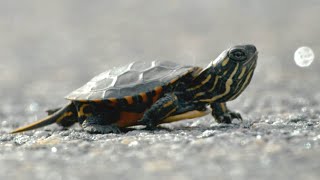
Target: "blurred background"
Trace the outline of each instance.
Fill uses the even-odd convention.
[[[95,75],[114,66],[119,66],[137,60],[151,61],[156,59],[173,61],[200,66],[205,66],[223,50],[233,45],[241,43],[251,43],[256,45],[260,53],[258,69],[256,76],[262,76],[265,83],[279,83],[283,80],[289,83],[293,82],[300,87],[304,85],[301,78],[307,81],[318,80],[320,41],[320,2],[316,0],[300,1],[296,0],[242,1],[230,0],[218,1],[206,0],[199,2],[188,0],[156,1],[97,1],[91,2],[80,0],[69,1],[57,0],[48,2],[39,0],[28,2],[0,0],[0,87],[1,99],[6,98],[20,100],[29,98],[38,101],[44,96],[52,98],[61,98],[68,93],[86,82]],[[314,50],[316,58],[309,68],[300,68],[294,64],[293,56],[296,49],[301,46],[308,46]]]
[[[108,177],[118,177],[112,179],[148,179],[164,177],[169,174],[173,175],[172,179],[206,179],[214,174],[217,179],[276,179],[319,179],[320,115],[320,0],[270,0],[266,1],[250,0],[204,0],[200,1],[186,0],[155,1],[151,0],[95,1],[76,0],[30,1],[0,0],[0,155],[0,179],[34,179],[33,174],[40,179],[81,179]],[[166,125],[173,130],[151,132],[139,131],[118,135],[90,135],[74,128],[64,131],[54,126],[23,134],[12,135],[7,133],[12,129],[45,116],[44,110],[60,106],[66,102],[63,97],[89,80],[94,76],[115,66],[121,66],[134,61],[141,60],[145,61],[164,60],[204,67],[225,49],[236,44],[254,43],[259,51],[258,65],[251,83],[241,96],[228,105],[241,112],[244,119],[244,124],[219,125],[213,122],[210,116],[176,125]],[[309,46],[316,56],[309,67],[298,67],[294,60],[294,53],[300,46]]]

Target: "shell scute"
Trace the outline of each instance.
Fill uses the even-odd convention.
[[[93,85],[92,84],[92,89],[90,90],[95,91],[103,90],[107,88],[113,84],[113,80],[114,81],[116,80],[112,78],[105,78],[99,81],[95,81],[97,82]],[[108,86],[106,85],[110,85]]]
[[[170,76],[170,74],[172,70],[164,67],[159,66],[148,70],[143,73],[143,80],[146,81],[150,81],[158,79],[160,79],[166,76]]]
[[[146,69],[150,68],[150,63],[142,61],[139,61],[132,63],[131,68],[131,70],[136,71],[146,70]]]
[[[137,61],[124,66],[120,67],[113,68],[102,73],[93,78],[87,83],[83,86],[67,95],[66,98],[70,100],[100,100],[112,98],[120,98],[126,96],[131,96],[138,95],[139,93],[151,91],[156,87],[163,86],[167,84],[172,80],[186,73],[192,69],[192,66],[183,66],[173,62],[165,61],[157,61],[147,62]]]
[[[137,71],[128,71],[118,76],[116,82],[114,86],[120,88],[126,86],[131,86],[139,82],[139,81],[142,82],[141,76],[142,78],[142,73]]]

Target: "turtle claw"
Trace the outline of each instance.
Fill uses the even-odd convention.
[[[237,112],[229,112],[230,116],[231,114],[232,119],[237,119],[241,121],[243,121],[241,114]]]
[[[117,133],[121,133],[121,132],[120,128],[113,124],[109,125],[90,124],[86,119],[82,124],[83,129],[87,132],[93,134],[100,134]]]
[[[121,133],[121,130],[117,127],[113,125],[89,125],[83,128],[86,132],[93,134],[100,134],[117,133]]]
[[[242,117],[241,117],[240,113],[230,111],[228,112],[227,112],[220,116],[215,116],[216,121],[219,123],[224,123],[228,124],[232,123],[233,118],[234,119],[237,119],[241,121],[242,121]]]

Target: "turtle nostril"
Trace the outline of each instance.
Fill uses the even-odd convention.
[[[255,46],[250,44],[248,45],[246,45],[246,49],[250,51],[251,52],[255,53],[257,50]]]

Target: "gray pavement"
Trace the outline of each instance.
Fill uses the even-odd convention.
[[[85,1],[19,2],[1,0],[0,6],[0,179],[46,179],[50,180],[79,179],[166,179],[182,180],[195,179],[293,179],[316,180],[320,178],[320,63],[319,59],[320,49],[320,2],[314,0],[306,1],[235,1],[229,0],[220,2],[204,1],[197,3],[193,1],[141,1],[134,3],[130,1],[122,2],[97,1],[89,3]],[[21,134],[8,134],[13,128],[29,123],[45,115],[44,110],[67,103],[62,97],[83,84],[93,76],[111,67],[125,64],[134,60],[169,60],[201,66],[205,66],[225,48],[237,43],[254,43],[260,51],[257,70],[249,87],[239,98],[229,103],[229,107],[242,113],[244,122],[235,121],[229,125],[216,123],[211,116],[164,125],[157,131],[147,131],[139,128],[122,134],[91,135],[84,132],[76,125],[66,130],[54,125]],[[296,66],[293,59],[293,53],[299,46],[309,46],[314,50],[316,57],[312,65],[304,69]]]

